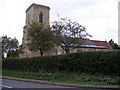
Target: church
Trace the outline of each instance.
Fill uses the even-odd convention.
[[[33,22],[45,23],[49,25],[50,23],[50,7],[44,5],[36,4],[33,3],[33,4],[28,7],[26,11],[26,24],[23,28],[23,32],[22,45],[22,49],[23,53],[20,54],[20,57],[24,58],[29,57],[41,56],[40,55],[39,49],[38,51],[30,51],[28,47],[29,40],[28,35],[28,28],[27,30],[28,25],[32,23]],[[75,53],[83,51],[89,51],[104,50],[112,50],[112,49],[108,43],[107,42],[107,41],[90,40],[86,40],[83,45],[79,46],[81,47],[72,48],[71,46],[70,51],[70,53]],[[54,47],[49,51],[44,54],[44,56],[55,55],[65,54],[65,52],[60,46],[56,46]]]

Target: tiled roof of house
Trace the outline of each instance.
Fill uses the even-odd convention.
[[[97,46],[103,46],[108,48],[108,50],[112,50],[111,45],[110,47],[109,43],[106,42],[108,41],[104,41],[94,40],[90,40]]]

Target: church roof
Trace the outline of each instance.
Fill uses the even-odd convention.
[[[110,47],[109,43],[106,42],[108,41],[104,41],[94,40],[90,40],[95,44],[93,45],[99,46],[103,46],[108,48],[108,50],[112,50],[111,45]]]
[[[98,49],[96,48],[101,49],[107,49],[107,47],[103,46],[90,45],[82,45],[76,44],[72,44],[68,46],[70,47],[74,47],[72,46],[77,47],[90,48],[95,48]],[[61,43],[60,45],[63,47],[65,47],[65,45]]]
[[[76,46],[74,47],[79,47],[90,48],[94,48],[105,49],[112,50],[111,46],[106,42],[108,41],[104,41],[94,40],[85,39],[82,45],[77,44],[73,44],[69,45],[71,47]],[[65,46],[62,42],[61,45],[62,46],[64,47]]]

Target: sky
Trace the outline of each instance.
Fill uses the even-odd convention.
[[[16,37],[19,41],[21,45],[22,41],[23,33],[23,28],[25,25],[25,12],[28,7],[33,3],[44,5],[50,7],[50,23],[51,25],[53,21],[58,21],[58,15],[60,19],[66,17],[72,20],[77,22],[85,27],[86,27],[86,31],[91,35],[94,37],[90,38],[91,40],[95,40],[108,41],[111,39],[112,39],[116,42],[114,43],[118,43],[118,1],[120,1],[120,0],[0,0],[0,12],[1,10],[0,17],[0,36],[6,35],[12,38]]]

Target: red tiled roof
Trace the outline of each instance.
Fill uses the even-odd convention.
[[[112,50],[111,46],[106,42],[108,41],[104,41],[94,40],[90,40],[97,46],[104,46],[108,48],[108,50]]]

